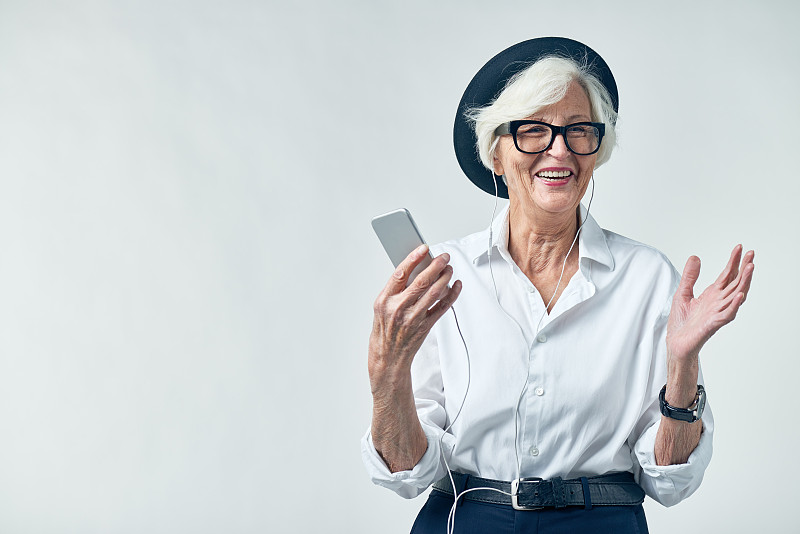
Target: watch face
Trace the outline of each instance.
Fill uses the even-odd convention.
[[[703,386],[698,385],[698,395],[697,406],[695,412],[695,420],[700,419],[702,416],[705,407],[706,401],[706,394]]]

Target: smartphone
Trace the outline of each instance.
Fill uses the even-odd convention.
[[[408,209],[401,208],[376,217],[372,219],[372,226],[394,266],[396,267],[414,250],[425,242]],[[408,284],[431,263],[433,258],[429,250],[426,258],[414,269],[409,277]]]

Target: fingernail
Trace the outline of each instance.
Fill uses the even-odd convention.
[[[449,262],[450,260],[450,255],[448,253],[444,253],[443,252],[442,257],[445,261],[445,262]]]
[[[415,251],[416,254],[419,255],[423,255],[427,250],[427,245],[423,244],[424,245],[420,245]]]

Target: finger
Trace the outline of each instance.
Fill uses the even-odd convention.
[[[754,258],[755,254],[753,250],[749,250],[745,255],[742,261],[742,268],[746,267],[748,265],[754,265]]]
[[[742,249],[742,245],[738,244],[734,248],[727,264],[715,282],[716,285],[721,289],[728,285],[738,275]]]
[[[746,300],[749,292],[755,267],[753,263],[748,263],[743,269],[744,275],[738,287],[738,291],[742,294],[742,304]]]
[[[737,309],[746,299],[747,294],[749,291],[751,281],[754,268],[754,264],[748,264],[742,269],[742,273],[741,279],[734,291],[732,291],[724,298],[719,302],[718,309],[721,311],[728,309],[735,305]]]
[[[712,325],[713,332],[715,332],[724,325],[731,322],[735,317],[744,300],[744,294],[739,292],[738,292],[730,296],[730,302],[713,317],[712,321]]]
[[[438,279],[450,260],[449,254],[444,253],[434,258],[430,265],[420,272],[406,290],[403,296],[406,303],[411,304],[416,303]]]
[[[387,283],[384,289],[384,293],[388,296],[394,295],[403,291],[407,286],[409,277],[414,269],[421,263],[428,254],[428,246],[424,244],[418,247],[413,251],[398,265],[393,274]]]
[[[417,306],[426,310],[427,310],[443,297],[448,288],[448,285],[453,275],[453,266],[447,265],[441,272],[439,277],[417,301]]]
[[[432,328],[433,324],[441,318],[452,306],[460,294],[462,288],[462,284],[460,280],[456,280],[452,286],[438,302],[428,310],[428,320],[429,328]]]
[[[696,256],[690,256],[685,265],[680,281],[679,286],[676,292],[676,297],[679,296],[685,299],[691,299],[694,297],[693,288],[699,276],[701,263],[699,258]]]
[[[747,252],[742,260],[741,267],[736,277],[726,285],[728,286],[723,289],[723,297],[726,297],[735,292],[741,291],[744,277],[747,272],[751,275],[754,268],[753,261],[754,255],[754,251]]]

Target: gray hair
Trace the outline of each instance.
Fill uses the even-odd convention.
[[[558,102],[564,97],[571,83],[576,82],[585,90],[591,104],[591,121],[605,123],[605,134],[597,155],[596,168],[608,161],[616,141],[615,125],[617,118],[609,92],[596,76],[592,73],[589,65],[576,63],[573,59],[556,56],[547,56],[538,60],[509,79],[505,87],[493,102],[486,107],[469,109],[466,116],[473,122],[477,139],[477,147],[481,161],[486,168],[492,171],[495,151],[499,137],[495,135],[496,128],[509,121],[525,119],[542,109]]]

